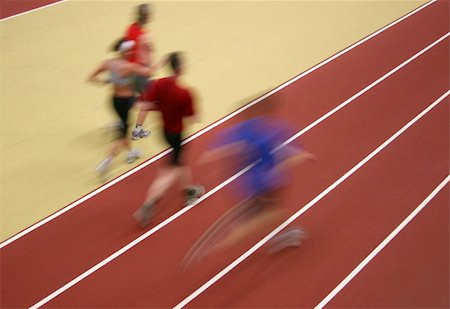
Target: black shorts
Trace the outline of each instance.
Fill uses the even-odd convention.
[[[128,117],[129,111],[132,107],[135,101],[135,97],[118,97],[114,96],[112,102],[113,100],[113,107],[120,119],[120,126],[118,129],[118,138],[120,139],[125,138],[127,137],[128,129]]]
[[[181,156],[182,146],[181,144],[182,140],[181,133],[174,133],[168,132],[164,129],[164,137],[167,143],[171,146],[173,150],[172,155],[169,162],[170,165],[181,165]]]

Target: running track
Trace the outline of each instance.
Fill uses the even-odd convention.
[[[0,19],[4,19],[11,18],[18,15],[36,10],[62,2],[67,0],[0,0]]]
[[[310,230],[311,238],[298,249],[285,251],[275,256],[264,255],[264,248],[255,252],[187,304],[191,307],[315,307],[330,293],[419,206],[448,175],[448,155],[449,75],[448,1],[437,1],[278,91],[276,95],[284,99],[279,111],[280,116],[292,122],[299,132],[325,114],[344,103],[343,107],[302,134],[300,138],[307,148],[321,159],[315,164],[303,165],[295,169],[293,183],[286,193],[287,200],[285,208],[290,216],[306,205],[309,209],[295,220]],[[190,246],[209,225],[230,207],[230,188],[226,186],[154,233],[147,232],[140,242],[101,267],[95,265],[142,235],[130,216],[141,203],[150,180],[154,177],[161,160],[153,163],[18,239],[2,246],[1,307],[27,307],[44,305],[48,307],[174,307],[256,243],[246,243],[224,254],[207,259],[204,264],[181,275],[178,264]],[[421,307],[445,308],[449,306],[448,284],[449,260],[448,186],[444,185],[417,216],[346,285],[327,304],[333,307]],[[211,190],[231,176],[221,167],[196,166],[194,172],[197,180]],[[240,120],[237,115],[187,144],[188,151],[194,159],[206,148],[217,132]],[[155,225],[180,210],[182,199],[175,193],[163,201]],[[366,158],[371,158],[347,178],[346,173]],[[314,203],[316,197],[336,183],[335,188]]]

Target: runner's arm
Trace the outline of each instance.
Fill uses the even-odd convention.
[[[145,66],[133,63],[130,63],[129,72],[131,74],[132,74],[144,77],[150,77],[153,73],[153,69]]]
[[[89,82],[94,83],[101,84],[105,84],[109,83],[109,80],[103,80],[98,78],[98,75],[102,73],[103,72],[107,71],[107,62],[105,61],[99,66],[89,75],[88,80]]]
[[[233,156],[242,152],[242,147],[244,147],[243,142],[239,141],[221,146],[205,152],[201,155],[198,161],[198,164],[201,165],[209,163]]]
[[[160,60],[157,64],[152,65],[151,67],[153,71],[154,72],[160,69],[169,63],[167,62],[169,61],[167,56],[166,56],[161,59]]]
[[[290,152],[290,153],[286,159],[280,162],[277,168],[284,170],[288,170],[296,166],[297,165],[307,161],[317,160],[317,156],[313,154],[303,150],[296,149],[295,147],[290,147],[289,145],[284,147],[289,147],[288,149],[284,149],[284,151]]]

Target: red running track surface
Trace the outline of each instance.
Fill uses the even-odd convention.
[[[312,237],[298,250],[287,251],[274,258],[257,253],[191,303],[195,307],[310,307],[315,305],[345,277],[389,232],[393,230],[448,173],[448,98],[358,172],[301,217],[299,221],[311,231]],[[130,216],[141,203],[147,187],[162,162],[158,161],[54,220],[2,249],[2,306],[9,307],[31,306],[142,234]],[[308,202],[434,101],[448,89],[448,38],[305,134],[302,139],[308,149],[318,155],[321,160],[315,165],[305,165],[298,168],[286,198],[285,209],[290,215]],[[230,207],[229,189],[225,188],[212,196],[108,265],[62,294],[46,306],[55,307],[167,307],[175,305],[245,250],[244,245],[208,261],[201,268],[181,276],[177,272],[180,261],[190,246],[209,225]],[[282,117],[290,121],[300,130],[448,32],[448,1],[439,1],[280,91],[277,95],[284,99],[279,112]],[[230,176],[221,171],[211,171],[211,167],[195,167],[196,178],[210,189]],[[187,145],[188,151],[193,158],[202,152],[217,132],[239,120],[234,118]],[[436,293],[424,293],[423,302],[432,308],[449,302],[440,294],[449,284],[438,279]],[[181,196],[163,200],[157,223],[179,209]],[[387,300],[393,303],[407,304],[405,296]],[[343,307],[353,306],[351,299]],[[371,307],[369,297],[364,305]],[[400,290],[402,285],[392,284]]]
[[[448,186],[438,194],[430,203],[381,254],[352,282],[331,302],[329,306],[345,308],[350,304],[354,307],[366,307],[379,308],[383,307],[426,308],[433,304],[433,308],[448,308],[449,302],[448,284],[449,264],[449,254],[448,250],[449,238],[449,191]]]
[[[43,7],[44,6],[63,1],[61,0],[0,0],[0,19],[10,17],[22,13]]]

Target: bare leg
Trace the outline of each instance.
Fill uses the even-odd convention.
[[[166,167],[159,171],[159,173],[157,177],[151,185],[147,193],[146,203],[147,202],[153,199],[157,199],[161,198],[170,187],[179,179],[182,172],[181,167],[174,167]]]
[[[248,217],[249,205],[254,201],[251,199],[247,199],[232,208],[215,222],[208,229],[193,245],[183,259],[182,266],[185,269],[190,266],[194,262],[199,261],[202,257],[209,253],[210,250],[227,235],[234,225]]]
[[[185,189],[193,185],[192,176],[192,172],[190,168],[182,166],[181,168],[180,166],[180,173],[179,182],[181,189]]]
[[[155,206],[159,199],[165,194],[167,190],[179,180],[180,174],[180,168],[171,166],[172,167],[167,167],[161,170],[160,171],[157,177],[154,181],[150,186],[147,193],[146,199],[142,207],[135,212],[134,216],[137,220],[142,228],[144,228],[149,225],[151,217],[152,217],[155,211]]]
[[[137,120],[136,125],[132,132],[132,139],[136,140],[142,138],[148,137],[150,135],[150,131],[148,131],[144,130],[142,126],[145,121],[146,117],[147,117],[148,111],[144,106],[143,104],[142,104],[139,111]]]
[[[148,113],[148,111],[143,108],[143,105],[142,105],[138,115],[136,126],[142,126],[144,123]]]
[[[122,143],[124,148],[125,148],[130,151],[132,149],[130,141],[128,138],[124,138]]]
[[[221,250],[236,244],[244,239],[249,236],[259,231],[267,231],[281,221],[283,217],[283,212],[276,210],[266,210],[250,221],[242,224],[238,226],[222,241],[215,246],[214,250]]]
[[[116,157],[120,152],[121,150],[121,148],[125,148],[129,150],[131,149],[131,148],[130,144],[127,138],[121,138],[115,142],[110,150],[109,155],[112,158]]]

